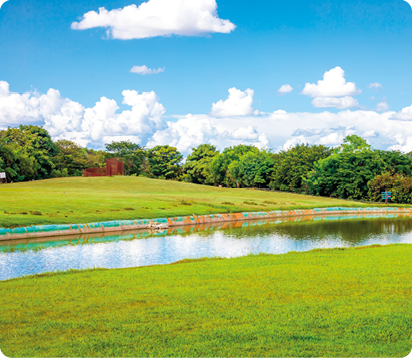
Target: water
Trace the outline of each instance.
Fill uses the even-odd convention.
[[[25,240],[0,241],[0,280],[51,271],[100,267],[105,268],[121,268],[172,263],[187,258],[212,257],[236,257],[254,253],[267,253],[280,254],[292,251],[305,251],[317,248],[349,247],[375,244],[412,243],[412,214],[391,215],[375,214],[373,215],[361,215],[302,217],[226,223],[175,228],[158,232],[144,231],[134,231],[121,234],[99,234]]]

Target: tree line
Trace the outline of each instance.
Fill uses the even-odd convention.
[[[397,151],[387,151],[374,149],[362,138],[355,135],[347,136],[341,145],[333,149],[320,145],[301,144],[278,153],[244,144],[226,148],[222,152],[210,144],[202,144],[194,148],[185,160],[180,152],[174,147],[168,145],[158,146],[149,149],[128,141],[113,142],[105,145],[105,150],[96,150],[84,148],[69,140],[54,141],[44,128],[31,125],[22,125],[17,128],[9,128],[0,132],[0,172],[5,172],[9,181],[15,182],[82,175],[83,169],[95,167],[104,167],[107,158],[117,158],[125,163],[125,174],[160,179],[176,180],[199,184],[237,188],[268,188],[281,191],[348,199],[380,201],[382,191],[392,191],[392,203],[412,203],[412,159],[410,154],[403,154]]]

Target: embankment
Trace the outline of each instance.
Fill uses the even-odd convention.
[[[151,228],[158,229],[162,229],[174,226],[181,226],[203,224],[218,222],[241,221],[267,218],[286,217],[309,215],[329,215],[333,214],[372,213],[412,213],[412,208],[382,207],[351,208],[343,207],[335,207],[333,208],[317,208],[309,210],[293,210],[262,212],[251,212],[220,214],[206,215],[196,215],[180,217],[152,219],[113,221],[79,224],[47,225],[21,227],[12,229],[0,228],[0,241],[4,240],[23,239],[42,237],[87,234],[91,233],[112,232]]]

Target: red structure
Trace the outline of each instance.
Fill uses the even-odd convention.
[[[106,168],[91,168],[83,170],[83,176],[86,177],[94,177],[107,176],[124,175],[124,163],[119,161],[117,158],[111,158],[106,160]]]

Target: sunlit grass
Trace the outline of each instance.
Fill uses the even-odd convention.
[[[89,178],[76,177],[78,178],[65,178],[1,185],[0,190],[1,207],[0,212],[0,227],[9,227],[48,224],[73,223],[82,223],[112,220],[171,217],[195,214],[199,215],[219,213],[250,211],[259,211],[338,206],[368,206],[357,202],[279,192],[265,192],[254,190],[221,188],[171,181],[150,179],[141,177],[111,177]]]
[[[186,260],[177,264],[129,269],[71,271],[38,275],[0,282],[1,311],[0,348],[5,355],[11,357],[57,357],[104,356],[108,357],[147,356],[273,356],[280,357],[317,356],[340,357],[404,357],[411,351],[412,345],[412,245],[389,245],[391,246],[348,249],[316,250],[312,252],[249,256],[235,259],[212,259]]]

